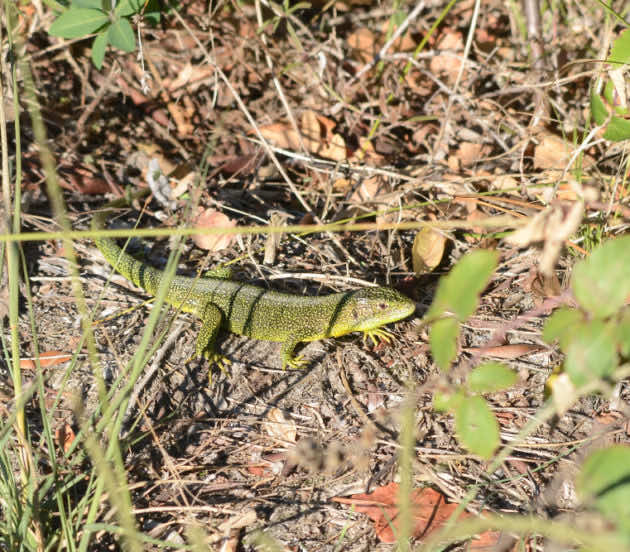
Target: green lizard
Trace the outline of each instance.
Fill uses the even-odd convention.
[[[174,276],[167,289],[165,301],[177,309],[194,314],[203,322],[196,342],[196,354],[221,365],[226,360],[215,352],[215,341],[220,328],[257,339],[282,343],[281,351],[282,367],[299,368],[307,363],[301,356],[294,356],[293,352],[298,343],[345,335],[351,332],[364,332],[364,340],[369,336],[376,345],[379,339],[390,342],[391,334],[379,327],[408,317],[415,311],[415,303],[395,290],[385,287],[368,288],[314,297],[282,293],[235,281],[213,274],[212,277],[199,278]],[[126,278],[153,296],[157,293],[164,276],[163,272],[136,259],[121,249],[112,238],[97,237],[95,243],[107,261]],[[109,204],[92,218],[92,230],[103,230],[112,209],[128,205],[131,199],[122,198]],[[138,193],[135,197],[145,195],[148,190]]]

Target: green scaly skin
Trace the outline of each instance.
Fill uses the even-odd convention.
[[[339,336],[358,331],[362,332],[376,344],[379,339],[389,342],[392,335],[380,326],[406,318],[415,311],[415,303],[395,290],[385,287],[369,288],[315,297],[282,293],[214,276],[197,278],[175,276],[170,283],[164,300],[177,309],[197,315],[203,323],[196,344],[196,354],[221,364],[223,358],[215,352],[215,340],[221,327],[234,333],[258,339],[282,343],[281,354],[283,367],[302,367],[305,363],[301,356],[292,355],[298,343]],[[108,262],[121,274],[151,295],[156,295],[164,276],[163,272],[136,259],[121,249],[112,238],[95,238],[96,245]],[[122,198],[111,203],[92,218],[92,230],[103,230],[112,209],[128,205],[132,199],[145,195],[148,191],[144,190],[130,199]]]

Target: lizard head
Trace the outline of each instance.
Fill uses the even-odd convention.
[[[336,336],[358,331],[369,331],[389,323],[406,318],[415,311],[415,302],[394,289],[383,287],[367,288],[349,292],[339,306],[337,315],[334,321],[331,335]]]

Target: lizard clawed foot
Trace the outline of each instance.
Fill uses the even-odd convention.
[[[394,336],[392,333],[384,329],[376,328],[377,329],[368,330],[364,331],[363,338],[364,345],[368,337],[370,338],[375,347],[382,341],[390,344]]]
[[[300,369],[304,368],[308,365],[308,361],[302,357],[304,355],[299,355],[285,360],[283,363],[283,369],[289,368],[292,369]]]

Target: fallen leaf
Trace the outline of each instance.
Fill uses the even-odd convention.
[[[353,506],[356,511],[364,513],[374,521],[375,530],[378,537],[382,542],[390,544],[397,542],[396,535],[399,531],[400,525],[398,500],[399,490],[399,484],[392,482],[385,486],[377,488],[372,493],[358,494],[347,497],[333,497],[332,501]],[[416,489],[411,492],[411,499],[413,514],[413,523],[412,536],[419,538],[425,537],[442,526],[451,516],[458,506],[454,503],[447,503],[445,495],[428,487],[423,489]],[[475,539],[471,548],[476,548],[475,543],[482,543],[485,547],[492,541],[496,544],[499,534],[495,532],[486,532]],[[460,515],[459,519],[473,516],[469,513],[465,512]]]
[[[68,423],[65,423],[55,431],[55,438],[58,444],[62,449],[67,454],[75,439],[76,436],[72,428]]]
[[[372,141],[362,137],[363,138],[359,138],[359,147],[350,154],[349,160],[353,162],[361,162],[366,163],[373,167],[382,166],[385,162],[385,158],[375,151]]]
[[[305,110],[302,114],[299,121],[299,133],[288,123],[276,123],[258,128],[261,135],[278,147],[285,149],[299,151],[305,149],[312,154],[337,161],[345,160],[348,156],[345,141],[341,135],[331,132],[336,125],[335,122],[310,110]]]
[[[295,422],[285,416],[282,410],[274,407],[269,412],[267,416],[268,422],[264,425],[265,429],[270,436],[287,442],[296,443],[297,431]]]
[[[59,351],[48,351],[40,354],[40,367],[45,368],[55,366],[69,361],[72,357],[70,354]],[[35,360],[30,358],[23,359],[20,359],[20,367],[25,370],[36,370],[36,365]]]
[[[482,144],[467,142],[462,142],[459,146],[457,153],[457,156],[463,166],[470,166],[476,164],[480,159],[483,146]]]
[[[205,209],[195,218],[194,225],[197,227],[206,229],[219,228],[230,228],[236,226],[236,222],[232,220],[224,214],[218,211],[211,209]],[[215,252],[228,247],[235,238],[235,234],[195,234],[191,237],[197,247],[209,251]]]
[[[519,182],[512,176],[503,174],[491,179],[491,185],[493,189],[497,189],[506,192],[510,192],[514,193],[519,191]]]
[[[68,183],[64,178],[60,179],[60,184],[63,188],[89,195],[98,195],[110,192],[111,188],[105,179],[94,175],[92,171],[80,167],[72,168],[72,172],[67,177]]]
[[[287,123],[274,123],[266,126],[259,127],[260,134],[267,140],[279,148],[291,150],[301,150],[301,143],[299,135],[292,126]]]
[[[361,205],[365,203],[374,201],[378,196],[381,183],[381,179],[375,176],[364,179],[356,189],[350,198],[350,203]]]
[[[413,269],[417,276],[432,272],[441,262],[444,252],[447,238],[441,233],[429,227],[423,227],[417,233],[414,239],[412,250],[412,255]]]
[[[543,251],[539,264],[541,273],[546,276],[553,274],[554,268],[564,242],[576,231],[582,219],[584,208],[582,202],[574,202],[569,204],[559,204],[549,207],[532,217],[527,224],[510,235],[504,240],[508,243],[520,247],[524,247],[535,242],[544,242]]]
[[[447,53],[439,54],[432,58],[430,65],[431,72],[437,76],[446,75],[448,83],[452,84],[456,79],[462,63],[461,54],[464,48],[463,35],[459,32],[449,30],[445,32],[443,36],[438,41],[435,49],[438,51],[449,51],[452,53]]]
[[[509,360],[515,359],[520,357],[540,351],[545,349],[547,347],[531,344],[513,344],[508,345],[489,347],[472,347],[464,349],[466,352],[480,356],[504,359]]]
[[[350,34],[347,39],[348,46],[349,46],[353,53],[353,57],[365,63],[371,62],[377,52],[377,47],[375,34],[367,28],[363,27]]]
[[[536,146],[534,152],[534,167],[540,169],[558,169],[563,170],[567,168],[569,163],[572,159],[577,160],[578,156],[574,157],[575,149],[573,144],[559,136],[549,133],[545,133],[539,137],[539,142]],[[588,155],[583,155],[581,163],[581,167],[588,167],[594,163],[594,159]]]

